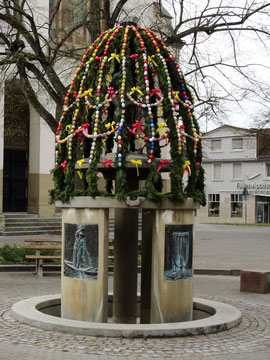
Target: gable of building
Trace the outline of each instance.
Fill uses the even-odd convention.
[[[239,136],[243,136],[254,135],[255,132],[254,129],[244,129],[246,128],[237,127],[229,125],[222,125],[222,126],[207,132],[203,134],[203,138],[216,138],[221,137],[219,138],[226,137]]]

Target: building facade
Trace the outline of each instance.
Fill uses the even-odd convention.
[[[197,217],[198,222],[205,223],[270,223],[270,129],[247,129],[224,125],[216,129],[208,132],[203,135],[203,165],[205,170],[206,188],[205,186],[207,203],[206,206],[198,210]]]

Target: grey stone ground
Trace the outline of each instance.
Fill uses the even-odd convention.
[[[263,294],[244,293],[239,291],[239,276],[214,276],[196,275],[194,281],[194,296],[226,302],[235,306],[242,312],[243,320],[239,327],[220,333],[193,337],[158,339],[133,339],[86,337],[41,330],[18,323],[10,315],[10,309],[13,303],[21,299],[38,295],[60,293],[60,277],[56,275],[45,276],[41,279],[31,273],[0,273],[0,359],[15,360],[23,359],[36,360],[69,360],[73,359],[86,360],[107,360],[125,359],[132,360],[155,359],[234,360],[270,360],[270,294]],[[225,227],[200,225],[197,229],[197,239],[195,243],[195,267],[218,268],[246,268],[269,269],[270,247],[269,228],[253,228],[235,227]],[[238,257],[233,257],[236,251]]]

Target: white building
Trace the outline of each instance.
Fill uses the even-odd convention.
[[[216,129],[208,132],[203,135],[203,166],[205,170],[206,186],[206,196],[207,202],[206,206],[198,211],[198,221],[208,223],[270,223],[270,129],[247,129],[224,125]],[[247,200],[245,200],[244,192],[248,192]]]
[[[54,166],[55,144],[55,135],[46,123],[27,100],[22,90],[20,79],[10,82],[16,72],[12,65],[6,73],[0,71],[0,230],[4,229],[5,217],[2,213],[13,212],[26,212],[39,215],[39,217],[53,217],[56,209],[49,202],[49,191],[53,186],[51,171]],[[49,19],[53,17],[54,6],[60,2],[53,0],[30,0],[29,5],[39,32],[42,36],[41,43],[44,53],[48,53],[49,33],[53,38],[62,37],[77,20],[77,16],[82,16],[84,2],[80,1],[80,7],[75,7],[76,3],[67,0],[61,2],[58,15],[54,17],[52,24],[53,27],[49,26]],[[160,9],[157,2],[147,0],[127,1],[119,17],[119,22],[131,20],[150,27],[160,16],[160,12],[163,11],[159,26],[169,26],[171,18],[164,8]],[[78,65],[78,60],[72,63],[70,57],[67,62],[61,57],[55,68],[63,80],[65,86],[69,85]],[[85,27],[81,28],[72,35],[68,37],[67,42],[70,48],[78,46],[85,50],[92,43]],[[37,96],[51,114],[55,116],[56,108],[55,104],[49,97],[40,84],[36,83],[34,87]],[[0,53],[4,54],[6,47],[5,43],[0,36]],[[23,37],[27,52],[31,53],[31,48]],[[119,1],[111,1],[111,12]]]

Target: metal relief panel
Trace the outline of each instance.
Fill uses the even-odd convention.
[[[68,277],[84,279],[95,280],[97,279],[98,271],[98,224],[72,224],[64,223],[65,235],[64,262],[64,275]]]
[[[187,279],[192,277],[192,242],[193,234],[192,229],[193,229],[192,225],[165,225],[165,250],[164,273],[164,280],[174,280]]]

